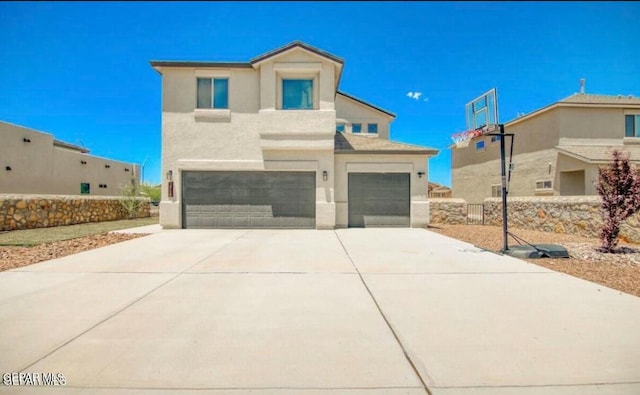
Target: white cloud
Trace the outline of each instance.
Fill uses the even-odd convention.
[[[419,99],[422,94],[422,92],[408,92],[407,95],[409,97],[416,100],[420,100]]]

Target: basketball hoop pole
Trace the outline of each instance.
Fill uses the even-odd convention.
[[[506,167],[505,136],[504,124],[499,124],[500,138],[501,164],[501,177],[502,189],[501,193],[502,197],[502,212],[503,234],[503,248],[502,252],[505,253],[508,249],[508,242],[507,238],[508,236],[507,213],[507,190]]]

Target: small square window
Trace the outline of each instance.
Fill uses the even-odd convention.
[[[228,109],[228,78],[197,78],[197,108]]]
[[[336,132],[344,132],[345,130],[345,125],[343,124],[337,124],[336,127]]]
[[[501,140],[501,136],[497,135],[492,135],[491,138],[491,142],[499,142]]]
[[[543,180],[541,181],[537,181],[536,184],[536,189],[551,189],[552,187],[552,181],[550,180]]]
[[[285,109],[311,110],[314,108],[313,101],[313,79],[282,79],[282,108]]]
[[[484,140],[479,140],[481,141],[476,142],[476,150],[481,150],[485,148],[485,144]]]
[[[368,133],[378,133],[378,125],[374,123],[369,123],[367,129]]]
[[[361,133],[362,125],[359,123],[356,123],[352,124],[352,133]]]
[[[640,137],[640,114],[635,115],[625,115],[625,137]]]
[[[80,193],[83,194],[90,194],[90,184],[88,183],[81,183],[80,188]]]
[[[491,188],[491,196],[494,197],[501,197],[502,193],[502,189],[501,185],[497,184],[498,185],[492,185]]]

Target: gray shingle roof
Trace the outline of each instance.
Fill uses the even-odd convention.
[[[559,101],[559,103],[593,104],[640,104],[640,97],[636,97],[628,95],[621,95],[617,96],[611,95],[583,94],[577,93]]]
[[[438,154],[439,151],[433,148],[389,141],[381,138],[356,135],[348,133],[341,133],[339,132],[335,134],[335,154],[415,154],[428,155],[432,156]]]
[[[565,146],[555,146],[560,152],[565,153],[577,158],[588,162],[601,163],[608,163],[611,159],[611,151],[615,148],[628,153],[631,161],[636,162],[640,162],[640,145],[622,145],[618,146],[604,145],[567,145]]]

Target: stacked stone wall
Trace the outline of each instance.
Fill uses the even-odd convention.
[[[467,204],[464,199],[446,198],[430,198],[429,201],[430,219],[430,223],[439,224],[467,224]]]
[[[48,195],[0,195],[0,230],[3,231],[49,227],[78,224],[92,222],[99,222],[126,219],[130,217],[120,201],[121,197]],[[149,217],[149,198],[135,198],[144,201],[134,218]]]

